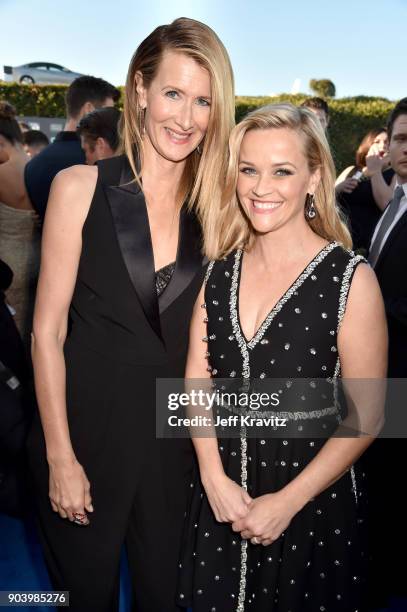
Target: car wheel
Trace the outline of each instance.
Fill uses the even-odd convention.
[[[20,83],[25,84],[34,84],[35,81],[34,80],[31,76],[27,75],[25,75],[20,78]]]

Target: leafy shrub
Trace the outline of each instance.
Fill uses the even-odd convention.
[[[394,103],[384,98],[360,96],[356,97],[329,100],[331,121],[328,130],[328,136],[331,143],[337,169],[340,171],[346,166],[354,163],[354,154],[363,136],[372,128],[386,124],[387,117]],[[0,99],[4,99],[14,105],[19,115],[24,116],[65,117],[65,106],[64,97],[67,85],[24,85],[16,83],[6,83],[0,81]],[[240,96],[236,98],[236,121],[240,121],[247,113],[263,105],[280,102],[290,102],[296,105],[301,104],[306,98],[306,94],[281,94],[274,97],[261,96],[257,97]],[[123,102],[123,94],[117,105],[121,110]],[[124,87],[119,87],[122,93]]]

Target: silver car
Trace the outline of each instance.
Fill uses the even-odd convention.
[[[44,84],[69,84],[75,79],[83,75],[72,71],[60,65],[48,62],[34,62],[15,67],[4,66],[4,81],[14,81],[26,84],[31,84],[35,83]]]

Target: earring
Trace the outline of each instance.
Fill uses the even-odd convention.
[[[309,219],[313,219],[315,218],[317,213],[315,207],[315,198],[314,194],[307,194],[306,207],[306,215]]]
[[[140,106],[138,112],[138,118],[140,133],[142,134],[144,133],[145,121],[145,116],[146,108]]]

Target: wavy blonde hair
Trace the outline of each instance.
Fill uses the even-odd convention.
[[[219,209],[221,194],[221,185],[226,171],[227,155],[227,142],[234,123],[235,100],[234,95],[234,78],[229,56],[223,44],[213,30],[201,22],[187,18],[180,18],[167,25],[159,26],[139,45],[130,62],[125,89],[123,119],[121,128],[122,142],[122,150],[126,153],[137,181],[141,185],[142,163],[143,156],[142,117],[143,112],[140,106],[135,80],[136,73],[141,71],[144,86],[148,88],[155,76],[164,52],[171,51],[182,53],[193,59],[209,72],[211,85],[211,105],[209,122],[201,152],[194,150],[188,158],[176,197],[181,205],[187,197],[190,210],[194,207],[203,226],[207,224],[206,219],[210,211],[215,205]],[[141,173],[137,172],[136,161],[138,156],[141,161]]]
[[[318,118],[310,110],[285,103],[270,105],[257,109],[249,114],[232,130],[229,141],[229,156],[225,183],[220,210],[212,212],[205,227],[204,246],[205,254],[211,259],[218,259],[225,256],[235,249],[251,245],[253,234],[253,230],[238,200],[236,191],[238,176],[239,152],[244,135],[250,130],[258,130],[288,128],[297,132],[303,139],[305,152],[311,174],[319,168],[321,173],[321,179],[316,190],[314,205],[317,213],[314,219],[305,218],[315,233],[330,241],[335,240],[341,243],[347,248],[351,248],[352,243],[349,231],[336,204],[335,191],[335,168],[327,139]]]

